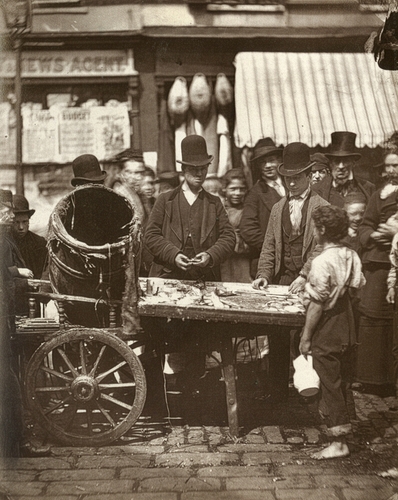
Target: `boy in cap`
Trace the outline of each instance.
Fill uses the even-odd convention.
[[[289,285],[292,292],[297,292],[303,288],[306,276],[302,275],[304,265],[315,246],[314,231],[314,223],[311,216],[315,208],[329,204],[325,200],[311,190],[310,183],[311,168],[314,163],[310,158],[310,151],[307,145],[299,142],[287,144],[283,152],[283,162],[278,168],[278,173],[284,177],[288,194],[272,207],[271,214],[261,252],[258,267],[257,276],[253,283],[254,289],[263,289],[269,284]],[[289,336],[280,334],[270,336],[270,375],[273,380],[270,385],[275,397],[287,397],[289,370]]]
[[[13,195],[13,204],[14,220],[12,228],[12,232],[14,240],[27,266],[33,273],[34,279],[41,279],[46,261],[47,255],[46,239],[29,230],[29,223],[30,219],[35,212],[35,209],[30,209],[28,200],[22,195]]]
[[[311,161],[315,162],[311,169],[311,186],[319,182],[329,175],[330,175],[330,171],[329,162],[328,158],[322,153],[315,153],[310,157]]]

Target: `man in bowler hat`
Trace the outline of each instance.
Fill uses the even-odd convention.
[[[255,277],[257,270],[258,258],[260,254],[272,207],[278,201],[285,195],[285,188],[281,177],[277,169],[282,160],[282,149],[277,147],[272,139],[268,137],[259,140],[255,146],[251,163],[254,170],[259,171],[260,178],[250,190],[245,198],[241,221],[239,227],[242,238],[249,245],[251,252],[251,276]]]
[[[189,135],[181,142],[182,158],[181,162],[184,179],[182,184],[173,190],[160,194],[152,210],[145,232],[145,243],[154,258],[148,277],[157,277],[186,280],[201,280],[220,281],[220,264],[233,252],[235,245],[235,233],[220,198],[207,192],[202,188],[212,156],[208,154],[205,139],[197,135]],[[168,385],[173,384],[175,388],[184,390],[187,396],[194,396],[198,391],[199,378],[204,372],[205,352],[213,350],[207,345],[206,335],[201,334],[202,322],[176,321],[167,321],[160,318],[151,321],[147,327],[151,329],[159,350],[164,351],[165,344],[156,340],[157,336],[166,334],[169,355],[165,357],[166,365],[165,373],[170,375]],[[193,409],[193,405],[186,406]]]
[[[316,244],[314,237],[314,223],[311,217],[313,211],[320,206],[330,204],[311,190],[310,183],[311,168],[314,163],[310,158],[310,151],[307,145],[299,142],[287,144],[283,152],[283,162],[278,168],[278,173],[284,177],[288,193],[272,207],[268,225],[259,260],[257,276],[253,283],[254,289],[263,289],[271,284],[289,285],[292,292],[298,292],[304,285],[305,279],[303,267]],[[275,398],[287,397],[288,391],[289,363],[289,336],[282,333],[270,336],[270,387]]]
[[[348,131],[340,131],[331,133],[331,141],[330,152],[324,155],[329,159],[331,175],[326,177],[321,181],[313,186],[314,191],[332,204],[344,209],[344,199],[347,194],[353,192],[359,192],[363,194],[367,202],[375,191],[375,186],[368,181],[358,178],[354,172],[355,163],[361,158],[361,155],[355,151],[355,142],[356,134]]]
[[[189,135],[181,142],[182,154],[181,166],[184,177],[182,185],[169,192],[163,193],[159,196],[153,208],[146,228],[145,239],[146,245],[155,258],[148,276],[164,277],[178,279],[193,279],[202,278],[206,280],[219,281],[220,275],[219,264],[229,256],[233,251],[235,243],[235,234],[219,197],[214,196],[205,191],[202,186],[206,178],[208,167],[212,160],[212,156],[207,153],[206,143],[203,137],[196,135]]]
[[[22,195],[13,195],[13,211],[15,216],[12,229],[13,238],[26,264],[26,267],[32,270],[34,279],[41,279],[47,256],[46,239],[36,234],[29,230],[29,223],[30,219],[35,212],[35,209],[30,209],[28,200]]]

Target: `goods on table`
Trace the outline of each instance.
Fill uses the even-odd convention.
[[[290,313],[304,314],[304,308],[298,295],[289,293],[288,287],[278,286],[270,286],[261,291],[253,289],[250,284],[232,283],[205,283],[183,282],[176,280],[165,280],[157,278],[153,279],[140,279],[143,294],[140,300],[144,304],[154,304],[173,305],[179,307],[206,307],[222,309],[252,310],[279,313]]]

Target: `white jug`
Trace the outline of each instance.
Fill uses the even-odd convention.
[[[307,397],[315,396],[319,392],[320,382],[319,376],[313,367],[313,359],[311,355],[307,355],[307,357],[300,355],[293,361],[293,365],[295,370],[293,377],[294,386],[302,396]]]

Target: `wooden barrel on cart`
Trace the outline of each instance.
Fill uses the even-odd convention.
[[[90,184],[79,187],[60,200],[50,217],[48,245],[49,253],[49,279],[55,293],[99,299],[93,304],[66,302],[65,307],[66,317],[70,323],[90,327],[108,327],[108,314],[104,301],[121,300],[126,284],[125,272],[129,261],[129,254],[137,244],[136,220],[134,216],[134,208],[128,200],[112,190],[101,185]]]

